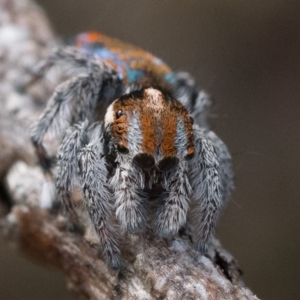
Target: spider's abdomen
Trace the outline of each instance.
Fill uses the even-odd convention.
[[[182,158],[192,156],[194,152],[194,145],[193,124],[191,118],[186,110],[181,103],[157,90],[152,88],[148,88],[140,91],[134,92],[117,99],[108,109],[105,119],[106,126],[110,132],[113,140],[119,149],[126,149],[130,152],[137,164],[145,167],[150,166],[156,163],[159,168],[164,169],[168,166],[177,164],[178,160]]]
[[[88,32],[77,35],[75,43],[76,47],[81,48],[90,53],[102,59],[116,70],[121,80],[125,83],[132,83],[151,84],[148,79],[151,78],[155,81],[155,84],[160,81],[164,81],[170,85],[174,84],[174,76],[170,68],[161,60],[148,52],[136,47],[113,38],[108,37],[102,34],[95,32]]]

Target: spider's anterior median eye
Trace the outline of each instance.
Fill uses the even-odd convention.
[[[129,153],[129,149],[122,145],[117,145],[117,149],[119,153],[124,154],[128,154]]]
[[[122,110],[118,110],[116,113],[116,118],[119,118],[123,115],[123,111]]]
[[[133,163],[135,164],[139,167],[145,169],[149,168],[153,166],[155,162],[154,157],[150,155],[142,153],[135,155],[133,159]]]

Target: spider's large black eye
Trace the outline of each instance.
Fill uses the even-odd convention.
[[[118,119],[119,118],[123,115],[123,111],[122,110],[118,110],[116,113],[116,118]]]
[[[172,170],[174,168],[178,165],[179,161],[180,160],[176,157],[166,157],[159,162],[158,166],[159,170],[163,172]]]
[[[146,169],[152,167],[154,165],[155,161],[153,157],[153,156],[146,154],[141,153],[136,155],[135,155],[133,159],[133,163],[137,165],[139,167],[143,169]]]
[[[129,153],[129,149],[122,145],[117,145],[117,149],[119,153],[124,154],[128,154]]]

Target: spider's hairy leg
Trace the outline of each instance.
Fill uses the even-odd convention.
[[[121,264],[120,253],[117,242],[117,232],[112,223],[112,200],[113,196],[111,192],[111,187],[108,182],[108,172],[105,158],[103,155],[103,150],[102,146],[103,142],[101,124],[93,128],[94,132],[89,143],[79,151],[78,156],[77,154],[80,181],[84,196],[84,203],[100,240],[100,248],[102,256],[113,269],[119,268]]]
[[[98,70],[97,72],[80,74],[59,85],[49,100],[46,107],[37,121],[31,128],[31,138],[39,158],[41,165],[47,170],[50,164],[45,150],[42,145],[43,138],[48,131],[57,136],[58,136],[71,124],[82,121],[86,118],[90,120],[94,119],[96,106],[99,100],[103,103],[110,103],[115,97],[118,92],[120,83],[116,78],[113,70],[109,70],[113,73],[104,70],[102,71]]]
[[[34,69],[30,72],[29,76],[30,76],[24,84],[28,86],[32,84],[36,81],[43,77],[45,73],[53,67],[57,65],[63,65],[70,68],[71,74],[77,74],[81,72],[85,72],[90,73],[99,68],[104,68],[101,66],[99,66],[99,61],[96,60],[93,55],[87,53],[82,50],[75,47],[69,46],[60,46],[52,51],[50,54],[40,61]]]
[[[188,166],[186,161],[180,161],[177,168],[162,175],[162,185],[166,192],[162,196],[161,202],[156,213],[154,223],[155,221],[155,229],[158,235],[165,236],[172,234],[176,234],[181,227],[185,225],[186,221],[187,213],[189,206],[189,200],[191,193],[191,187],[187,177]]]
[[[193,212],[196,231],[196,240],[198,248],[203,255],[207,251],[207,247],[211,236],[215,229],[220,212],[223,206],[223,201],[219,170],[219,164],[215,150],[211,142],[206,137],[203,130],[197,129],[195,132],[195,154],[190,163],[190,170],[189,175],[190,181],[193,191],[192,198],[196,204]]]
[[[223,199],[224,204],[225,204],[230,200],[231,194],[234,188],[233,171],[232,172],[231,160],[231,156],[227,147],[224,143],[213,131],[208,131],[206,137],[211,141],[213,145],[218,159],[219,165],[219,173],[221,184],[221,188]]]
[[[61,134],[69,125],[73,116],[80,113],[80,107],[83,111],[87,104],[83,103],[84,99],[78,99],[79,94],[93,95],[91,79],[89,75],[79,75],[79,76],[71,79],[59,85],[49,100],[46,107],[38,119],[33,125],[31,129],[31,139],[36,149],[37,154],[41,164],[46,170],[50,168],[50,164],[45,150],[42,144],[43,138],[50,128],[54,134]],[[95,102],[95,99],[87,99],[88,102]]]
[[[57,194],[59,199],[62,203],[68,214],[73,222],[77,221],[76,213],[75,213],[73,204],[71,196],[72,190],[76,182],[77,172],[77,156],[80,149],[86,144],[87,140],[87,133],[86,133],[88,125],[87,121],[86,121],[79,124],[77,124],[69,128],[68,129],[60,145],[57,156],[57,164],[54,177]]]
[[[211,102],[210,96],[203,90],[198,87],[195,80],[189,73],[185,72],[178,72],[174,73],[175,79],[174,90],[175,96],[183,105],[194,119],[196,123],[202,126],[206,126],[207,122],[206,120],[208,115],[209,109]]]
[[[116,170],[115,174],[112,178],[111,183],[114,187],[116,198],[115,209],[116,207],[116,216],[120,223],[123,228],[130,232],[136,232],[141,230],[145,226],[147,218],[146,200],[146,196],[143,192],[144,184],[144,176],[138,169],[134,168],[133,169],[130,161],[125,161],[127,162],[120,163],[118,168]]]

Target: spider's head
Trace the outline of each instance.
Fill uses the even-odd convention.
[[[192,157],[194,152],[193,120],[182,104],[176,100],[158,90],[151,88],[147,88],[140,91],[136,91],[123,96],[112,103],[108,109],[105,118],[105,126],[110,135],[112,140],[115,145],[118,152],[124,155],[130,155],[134,163],[141,168],[145,169],[156,165],[161,171],[165,171],[177,166],[180,159],[188,159]]]

